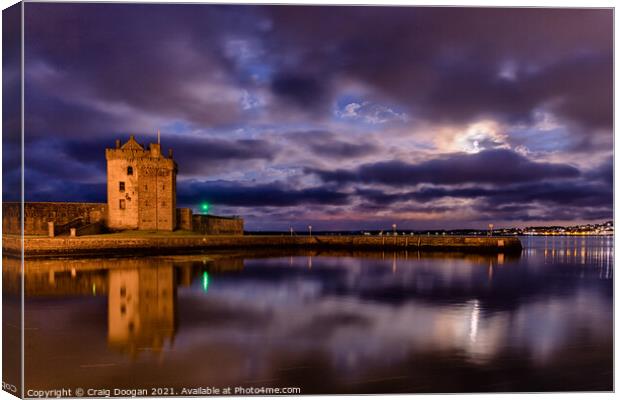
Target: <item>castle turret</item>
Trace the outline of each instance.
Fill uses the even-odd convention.
[[[106,149],[107,171],[108,219],[108,228],[115,229],[164,230],[169,231],[174,230],[176,223],[176,180],[177,166],[172,157],[163,157],[159,144],[152,144],[146,149],[136,141],[132,134],[128,141],[121,146],[116,145],[114,149]]]

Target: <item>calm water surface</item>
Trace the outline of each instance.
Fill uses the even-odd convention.
[[[539,237],[522,239],[525,248],[521,256],[399,253],[359,253],[249,254],[245,255],[215,254],[155,258],[28,261],[26,280],[25,383],[27,389],[67,388],[236,387],[299,387],[303,393],[455,392],[478,391],[612,390],[613,239],[609,237]],[[5,258],[4,279],[5,291],[17,285],[11,262]]]

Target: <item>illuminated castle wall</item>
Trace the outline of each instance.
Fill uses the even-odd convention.
[[[164,157],[161,152],[160,144],[150,144],[147,150],[141,146],[132,135],[129,140],[121,146],[118,139],[114,149],[106,149],[107,171],[108,228],[115,229],[162,230],[171,231],[176,228],[176,183],[177,165],[173,159],[171,149],[168,157]]]

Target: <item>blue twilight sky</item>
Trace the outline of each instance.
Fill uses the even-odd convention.
[[[248,229],[300,229],[310,223],[317,229],[381,229],[395,224],[410,229],[504,226],[600,221],[612,218],[612,54],[612,9],[521,9],[378,7],[27,3],[25,7],[25,87],[26,199],[32,201],[106,201],[104,148],[134,133],[142,144],[155,141],[157,129],[161,129],[163,148],[173,147],[179,167],[178,200],[181,206],[196,207],[201,201],[211,202],[213,214],[243,214]],[[5,87],[14,89],[19,63],[4,60]],[[5,160],[5,180],[14,181],[18,176],[7,173],[11,158]],[[4,131],[19,125],[7,118]],[[10,154],[13,144],[5,140],[4,154]]]

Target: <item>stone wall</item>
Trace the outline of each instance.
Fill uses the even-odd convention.
[[[76,228],[76,236],[93,235],[100,234],[105,231],[103,224],[100,222],[96,222],[98,223],[93,223]]]
[[[139,177],[139,183],[138,188],[139,222],[138,229],[143,230],[158,230],[173,231],[176,225],[176,212],[175,173],[173,167],[157,166],[145,163],[143,164],[138,164],[137,169]]]
[[[106,149],[107,171],[107,192],[109,209],[108,228],[121,230],[125,229],[158,230],[173,231],[176,226],[176,180],[177,166],[170,153],[168,158],[161,154],[160,144],[151,144],[146,148],[136,142],[132,135],[128,141],[120,147],[120,140],[114,149]]]
[[[85,203],[63,202],[29,202],[24,204],[24,235],[48,235],[48,222],[52,221],[57,225],[64,225],[78,218],[82,218],[85,223],[100,223],[105,224],[107,213],[107,205],[103,203]],[[3,233],[8,234],[20,234],[20,218],[21,210],[19,202],[3,202],[2,206],[3,216]]]
[[[103,203],[46,202],[29,202],[24,205],[25,214],[24,229],[24,235],[49,235],[48,222],[54,222],[55,232],[59,234],[57,230],[66,224],[81,217],[83,224],[77,225],[78,235],[99,234],[107,224],[108,206]],[[193,215],[192,210],[188,208],[181,208],[176,210],[175,220],[179,220],[175,228],[208,235],[243,235],[243,218],[221,217],[209,215]],[[4,202],[2,206],[3,216],[3,233],[20,235],[20,202]]]
[[[221,217],[209,215],[195,214],[192,218],[192,229],[194,232],[208,235],[243,235],[243,219],[234,217]]]
[[[2,226],[3,233],[8,234],[15,234],[17,235],[21,233],[21,207],[19,202],[2,202],[2,213],[3,217]],[[45,222],[43,228],[47,231],[47,222]]]
[[[244,223],[243,218],[233,217],[225,217],[210,215],[198,214],[194,215],[192,209],[188,208],[177,208],[177,229],[195,232],[206,235],[243,235]]]
[[[177,229],[191,231],[193,227],[192,223],[193,215],[191,208],[177,208]]]

